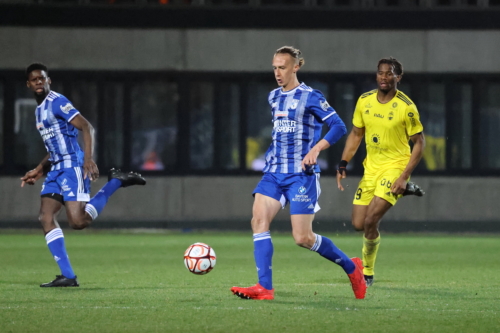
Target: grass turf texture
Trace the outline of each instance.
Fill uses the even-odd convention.
[[[40,234],[0,234],[0,332],[9,332],[347,332],[500,332],[498,261],[500,243],[496,237],[420,235],[382,235],[374,286],[368,289],[366,300],[355,300],[347,278],[341,268],[314,253],[297,247],[289,234],[273,234],[275,253],[273,265],[276,295],[273,301],[242,300],[232,295],[229,290],[232,285],[248,286],[256,283],[251,233],[192,233],[128,234],[81,232],[66,232],[66,245],[81,286],[77,288],[39,288],[39,284],[53,279],[59,272]],[[207,276],[197,276],[187,271],[183,264],[183,251],[193,242],[205,242],[215,248],[218,264]],[[329,235],[349,256],[360,255],[361,236]]]

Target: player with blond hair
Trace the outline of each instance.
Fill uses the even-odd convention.
[[[338,249],[330,239],[312,232],[312,224],[315,214],[320,208],[318,204],[320,193],[319,175],[320,171],[317,161],[319,153],[339,140],[346,132],[345,125],[336,112],[328,103],[322,93],[298,81],[297,73],[304,64],[300,50],[286,45],[275,52],[272,64],[276,81],[279,87],[271,92],[268,97],[273,123],[272,142],[266,153],[264,175],[254,191],[253,217],[251,221],[254,245],[254,256],[258,273],[258,283],[251,287],[233,287],[230,291],[241,298],[265,300],[275,299],[272,278],[272,259],[274,248],[271,240],[270,227],[272,221],[281,208],[290,203],[291,224],[293,237],[297,245],[318,253],[325,258],[341,266],[350,279],[355,296],[361,299],[365,297],[366,287],[361,268],[361,259],[355,258],[351,259]],[[326,122],[330,131],[321,139],[321,128]]]

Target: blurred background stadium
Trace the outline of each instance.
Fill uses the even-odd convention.
[[[375,88],[376,63],[381,57],[394,56],[403,63],[405,72],[400,89],[412,98],[420,111],[427,141],[425,156],[412,177],[428,193],[422,198],[406,198],[388,213],[382,228],[389,231],[500,231],[500,207],[498,203],[500,184],[500,147],[498,137],[500,125],[500,0],[494,0],[83,0],[0,0],[0,227],[37,227],[40,183],[33,188],[20,188],[19,177],[37,164],[46,153],[39,135],[35,129],[33,113],[36,104],[25,84],[24,68],[31,62],[43,62],[49,67],[53,90],[65,94],[96,128],[97,138],[96,160],[102,175],[94,191],[103,184],[107,168],[116,167],[141,171],[150,181],[146,187],[117,192],[93,227],[127,227],[249,229],[252,202],[251,191],[259,180],[265,152],[270,142],[271,125],[267,101],[267,93],[276,86],[271,67],[272,54],[279,46],[292,45],[302,49],[306,64],[299,74],[299,80],[322,91],[350,128],[351,115],[359,94]],[[321,210],[317,215],[316,230],[349,231],[352,197],[362,171],[363,148],[349,165],[349,187],[343,194],[337,190],[334,175],[345,139],[321,154],[322,180]],[[274,224],[277,229],[289,230],[288,213],[285,209]]]

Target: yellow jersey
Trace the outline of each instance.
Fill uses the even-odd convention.
[[[420,121],[419,113],[413,101],[400,91],[396,91],[396,94],[392,100],[384,104],[380,103],[377,98],[377,89],[361,94],[357,102],[353,117],[353,125],[359,128],[365,128],[365,139],[367,154],[363,164],[366,173],[375,174],[381,171],[389,169],[399,169],[404,170],[408,163],[411,155],[409,141],[409,137],[414,135],[423,131],[423,127]]]

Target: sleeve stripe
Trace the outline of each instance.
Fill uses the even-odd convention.
[[[333,115],[336,114],[336,111],[335,111],[331,113],[322,119],[324,121]]]
[[[81,113],[79,112],[77,112],[71,116],[67,121],[68,123],[71,122],[72,118],[73,120],[74,118],[75,117],[79,114]]]
[[[360,98],[365,98],[377,92],[375,91],[377,90],[373,90],[373,91],[368,92],[361,95]]]
[[[407,105],[411,105],[413,103],[410,100],[401,94],[398,93],[396,97],[400,99],[406,103]]]

